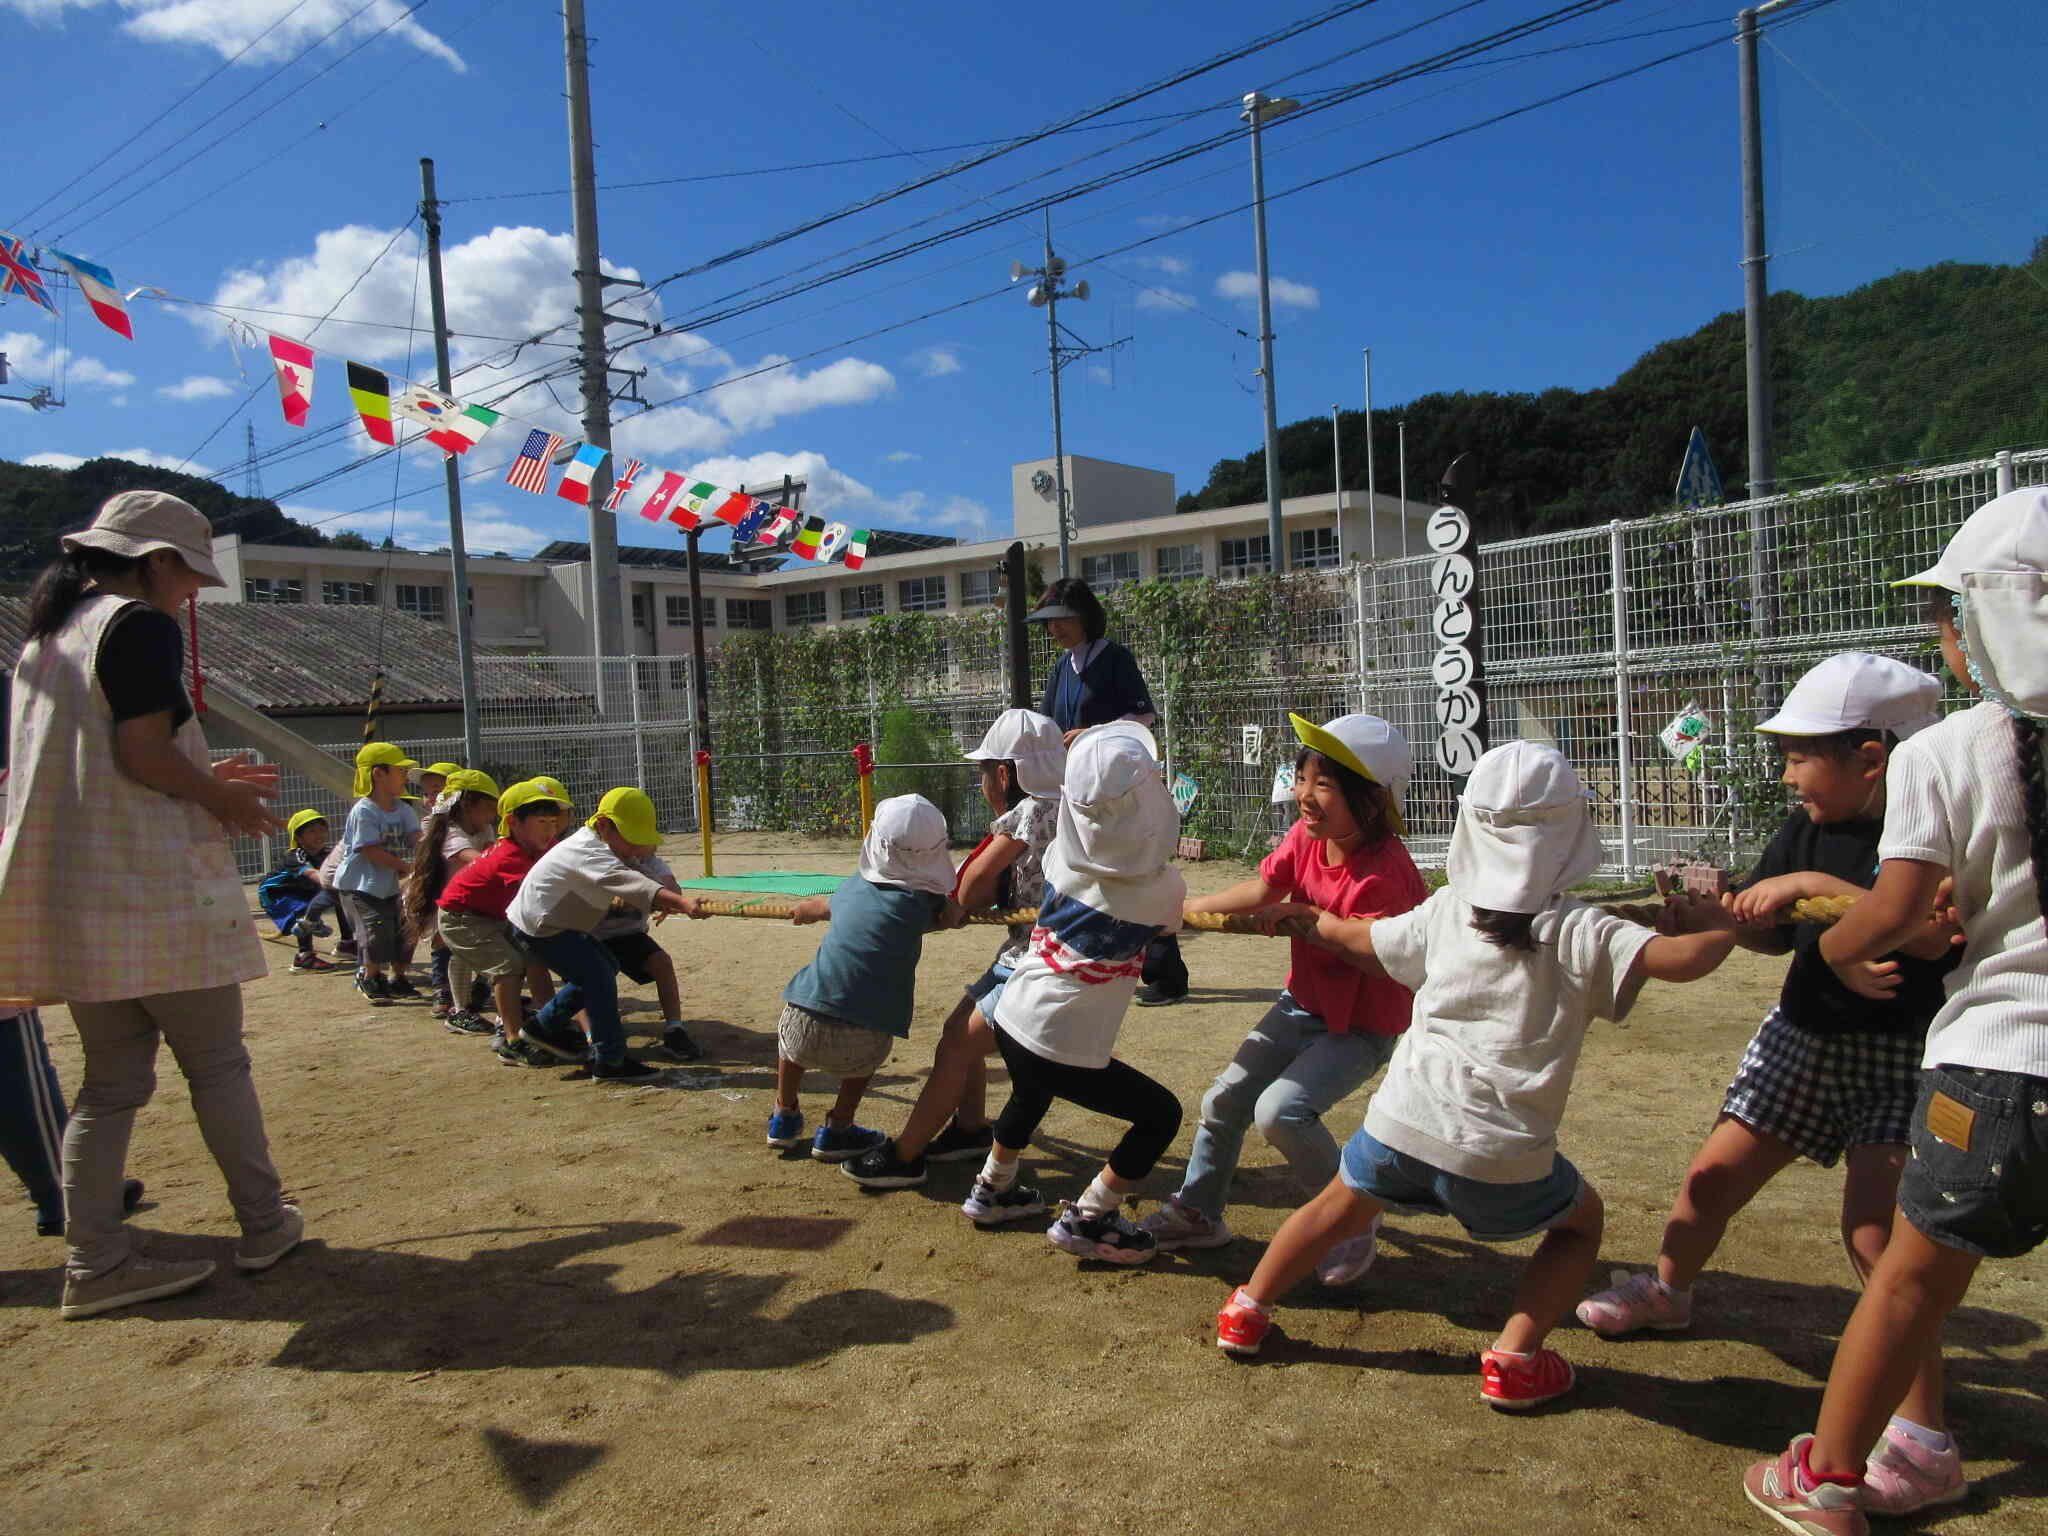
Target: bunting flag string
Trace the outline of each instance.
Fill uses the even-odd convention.
[[[821,533],[816,558],[820,563],[829,563],[843,546],[850,533],[848,525],[842,522],[828,522]]]
[[[534,494],[544,494],[551,459],[562,443],[561,436],[536,427],[529,432],[522,448],[504,478],[504,483]]]
[[[843,562],[847,571],[859,571],[865,562],[872,535],[870,531],[865,529],[855,529],[851,533],[846,544]]]
[[[349,390],[367,435],[379,445],[392,446],[396,444],[389,379],[382,371],[349,360],[346,365]]]
[[[660,521],[666,515],[672,516],[681,522],[680,509],[676,515],[669,512],[670,504],[677,492],[685,484],[683,476],[672,471],[663,471],[659,482],[640,510],[642,516],[652,521]],[[685,528],[695,527],[698,520],[692,513],[689,521],[682,524]]]
[[[598,470],[608,456],[608,450],[586,443],[577,447],[569,463],[565,465],[557,487],[557,495],[576,504],[588,506],[591,484]]]
[[[29,258],[24,240],[0,230],[0,297],[10,294],[18,294],[53,314],[59,313],[39,273]]]
[[[822,517],[813,515],[807,517],[792,546],[792,552],[797,558],[814,562],[817,558],[825,523]]]
[[[313,351],[303,343],[272,332],[268,337],[285,421],[294,427],[304,427],[309,419],[314,386]]]
[[[643,461],[636,458],[628,460],[624,468],[619,472],[612,489],[604,504],[603,510],[616,511],[623,501],[627,492],[632,489],[641,470],[645,467]]]
[[[133,341],[132,328],[123,302],[109,270],[104,267],[52,248],[45,248],[44,254],[58,262],[69,274],[86,299],[95,316],[105,327],[126,339]]]

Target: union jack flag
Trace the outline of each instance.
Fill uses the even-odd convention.
[[[563,438],[540,429],[534,429],[529,432],[519,456],[514,460],[504,482],[534,494],[542,494],[545,490],[551,458],[562,444]]]
[[[46,289],[42,278],[29,260],[25,241],[0,230],[0,296],[17,293],[54,314],[59,313]]]
[[[630,459],[618,474],[613,487],[604,504],[603,510],[616,511],[621,504],[627,491],[631,489],[637,476],[645,466],[642,460]]]

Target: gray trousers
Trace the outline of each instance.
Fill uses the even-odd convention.
[[[69,1004],[84,1050],[84,1076],[65,1134],[62,1171],[66,1206],[69,1274],[81,1280],[103,1273],[126,1261],[133,1241],[122,1210],[125,1162],[136,1114],[153,1096],[159,1043],[168,1043],[188,1086],[192,1107],[207,1146],[224,1176],[232,1204],[245,1236],[273,1230],[284,1218],[280,1180],[271,1159],[243,1032],[241,987],[232,985],[119,1001]]]

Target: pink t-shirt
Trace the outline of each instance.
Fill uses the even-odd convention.
[[[1283,899],[1309,904],[1342,917],[1394,916],[1418,906],[1427,895],[1424,883],[1404,845],[1395,837],[1383,838],[1377,847],[1360,850],[1335,867],[1324,863],[1325,843],[1310,837],[1299,820],[1260,866],[1260,878],[1269,886],[1287,893]],[[1408,988],[1388,979],[1368,976],[1334,953],[1298,939],[1292,940],[1287,989],[1300,1006],[1322,1018],[1330,1034],[1360,1032],[1394,1036],[1409,1027],[1412,996]]]

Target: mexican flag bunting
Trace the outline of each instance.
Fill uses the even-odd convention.
[[[450,454],[463,454],[475,445],[501,418],[500,414],[482,406],[465,404],[423,386],[410,385],[392,397],[392,409],[397,416],[419,422],[427,427],[426,440]]]
[[[367,434],[374,442],[389,446],[396,443],[388,376],[381,371],[349,360],[346,364],[349,391]]]
[[[101,323],[114,332],[132,341],[132,330],[124,304],[108,269],[46,246],[44,255],[55,260],[69,273]]]
[[[822,563],[831,561],[845,543],[850,531],[847,524],[839,522],[832,522],[827,524],[822,532],[816,558]]]
[[[693,521],[684,525],[690,528],[702,520],[711,505],[723,500],[727,493],[709,482],[694,482],[689,485],[684,493],[682,506],[691,514]]]
[[[580,505],[588,506],[592,480],[608,455],[608,450],[586,443],[578,446],[571,459],[563,468],[557,487],[557,495]]]
[[[292,426],[305,426],[309,418],[314,384],[314,352],[304,343],[272,333],[269,340],[285,420]]]
[[[640,515],[648,520],[659,522],[669,511],[671,502],[684,483],[683,476],[674,472],[664,471],[656,486],[640,509]],[[694,521],[683,525],[687,528],[695,525]]]
[[[825,525],[824,518],[814,515],[806,518],[802,529],[798,534],[792,546],[792,553],[805,561],[814,561],[817,557]]]
[[[619,473],[604,505],[604,510],[615,511],[620,507],[627,493],[633,486],[644,465],[643,461],[631,458]]]
[[[872,533],[865,529],[856,529],[849,534],[845,548],[844,563],[846,570],[857,571],[862,567],[866,558]]]

